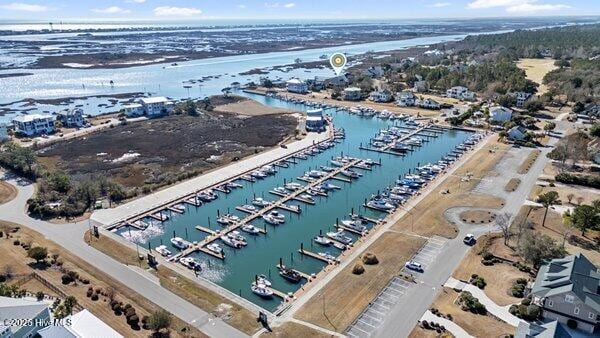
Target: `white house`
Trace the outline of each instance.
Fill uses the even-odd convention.
[[[323,116],[323,109],[314,109],[312,110],[307,110],[306,130],[310,132],[319,132],[325,130],[325,120]]]
[[[168,114],[173,108],[173,103],[165,97],[159,96],[161,97],[155,97],[141,98],[140,102],[143,107],[145,114],[150,117],[164,115]]]
[[[427,109],[434,109],[432,110],[440,109],[440,104],[436,101],[432,99],[428,98],[422,100],[418,103],[419,107]]]
[[[8,132],[7,125],[5,124],[0,123],[0,143],[6,141],[10,139]]]
[[[50,322],[52,318],[48,305],[44,302],[24,299],[20,298],[0,297],[0,320],[9,319],[31,320],[33,325],[5,325],[5,323],[0,321],[0,337],[20,338],[21,337],[35,337],[41,329],[45,327],[44,323]]]
[[[308,84],[307,84],[299,79],[295,78],[293,78],[287,81],[286,82],[286,87],[288,92],[295,93],[303,94],[308,93]]]
[[[345,100],[353,101],[357,101],[362,99],[362,96],[361,89],[356,87],[347,87],[349,88],[345,88],[343,92],[343,96]]]
[[[389,90],[383,89],[385,90],[380,90],[371,92],[370,97],[371,100],[375,102],[389,102],[393,100],[393,96],[392,94]]]
[[[496,107],[491,107],[489,110],[490,118],[490,122],[496,123],[500,123],[500,124],[511,120],[512,116],[512,110],[508,108],[501,106],[494,106]]]
[[[87,310],[83,310],[64,319],[66,321],[70,321],[70,325],[52,325],[42,329],[38,332],[41,338],[70,338],[91,337],[114,338],[120,338],[124,337]]]
[[[15,133],[23,135],[30,137],[35,135],[50,134],[55,131],[55,116],[47,114],[28,114],[26,115],[20,115],[16,117],[12,120],[15,129]]]
[[[519,108],[522,108],[526,102],[532,98],[533,97],[531,93],[523,92],[514,92],[509,94],[514,97],[516,101],[515,106]]]
[[[396,103],[398,106],[405,107],[410,107],[414,106],[416,102],[416,98],[414,94],[410,91],[402,91],[404,92],[397,93],[396,96],[397,99]]]
[[[74,108],[76,109],[72,109],[58,112],[57,117],[64,127],[71,128],[80,128],[86,125],[86,121],[83,115],[83,110],[78,108]]]
[[[133,103],[131,104],[125,105],[123,106],[123,110],[126,116],[129,117],[136,117],[144,115],[144,109],[142,105],[138,103]]]
[[[453,98],[461,100],[472,100],[475,98],[475,94],[472,92],[467,88],[462,86],[456,86],[447,90],[446,93],[447,97]]]

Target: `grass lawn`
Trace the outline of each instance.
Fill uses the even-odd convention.
[[[91,265],[68,252],[53,242],[46,240],[41,234],[16,224],[0,221],[2,229],[19,226],[20,230],[14,233],[10,233],[11,239],[0,238],[0,254],[3,258],[0,262],[0,273],[4,274],[9,268],[15,276],[8,283],[18,283],[24,276],[34,272],[64,294],[75,296],[79,304],[91,312],[125,337],[147,337],[151,333],[146,330],[134,330],[127,324],[124,315],[116,316],[109,306],[107,297],[101,295],[97,301],[92,301],[86,294],[89,287],[105,290],[111,289],[115,291],[115,298],[125,304],[129,303],[135,308],[139,317],[149,314],[158,309],[158,307],[126,286],[116,281]],[[21,246],[12,244],[17,239],[23,243],[29,243],[33,246],[42,246],[48,249],[49,255],[58,254],[58,260],[63,262],[63,267],[76,272],[82,277],[90,281],[89,286],[82,283],[64,285],[61,281],[62,272],[55,266],[40,268],[33,264],[33,260],[27,258],[27,252]],[[21,288],[33,293],[40,291],[53,296],[58,296],[57,292],[37,280],[33,279],[22,283]],[[183,337],[187,335],[179,331],[186,326],[188,333],[200,337],[205,336],[196,329],[188,327],[187,324],[174,317],[171,332],[172,337]]]
[[[306,326],[298,323],[292,322],[286,322],[280,326],[272,328],[274,332],[267,332],[260,335],[260,337],[292,337],[319,338],[334,337],[331,335],[329,335]]]
[[[431,306],[431,308],[437,308],[442,314],[450,314],[454,322],[474,337],[502,337],[502,336],[515,333],[516,329],[508,324],[489,315],[484,315],[474,314],[470,312],[461,310],[460,306],[454,303],[459,294],[450,288],[443,288],[436,299]]]
[[[397,275],[404,264],[418,248],[422,246],[426,240],[392,232],[386,232],[374,243],[364,251],[376,254],[380,263],[376,265],[365,265],[365,272],[361,275],[352,274],[354,263],[350,264],[337,275],[300,309],[296,314],[296,318],[318,325],[324,328],[339,332],[343,332],[385,286],[393,276]]]
[[[487,195],[476,193],[471,191],[479,182],[483,178],[491,172],[504,155],[509,146],[491,139],[482,149],[472,155],[470,159],[451,176],[446,179],[413,209],[391,228],[398,230],[413,231],[420,235],[427,236],[438,235],[449,238],[455,238],[457,230],[454,225],[450,224],[444,216],[445,210],[456,206],[490,208],[501,208],[504,202],[502,199]],[[450,191],[446,194],[441,193],[445,191]]]
[[[493,221],[496,216],[495,214],[489,211],[479,210],[469,210],[461,213],[460,216],[461,220],[464,222],[476,224],[489,223]]]
[[[408,337],[411,338],[449,338],[454,337],[449,331],[439,334],[436,331],[432,330],[428,330],[424,329],[417,325],[411,332]]]
[[[17,194],[17,191],[15,187],[3,181],[0,181],[0,204],[3,204],[15,198]]]
[[[505,187],[505,191],[510,192],[512,192],[516,190],[520,184],[521,180],[517,178],[511,178]]]
[[[520,174],[526,174],[529,170],[530,168],[539,156],[541,152],[539,149],[535,149],[530,152],[530,153],[520,166],[518,170],[519,175]]]
[[[543,187],[537,187],[537,189],[534,189],[530,195],[530,199],[535,201],[539,195],[548,191],[555,191],[559,194],[559,198],[563,205],[568,206],[575,206],[580,203],[589,205],[595,200],[600,199],[600,191],[589,188],[582,187],[576,186],[564,186],[560,186],[550,187],[549,186]],[[573,195],[570,204],[569,201],[569,195]]]
[[[261,327],[256,321],[257,315],[250,311],[230,301],[226,298],[208,289],[172,270],[163,266],[159,266],[158,270],[155,274],[159,279],[162,286],[204,310],[217,316],[219,316],[224,309],[231,318],[224,319],[227,323],[248,334],[251,335]],[[106,236],[100,236],[99,239],[93,239],[92,246],[102,252],[127,265],[132,265],[136,266],[140,264],[135,251]],[[143,268],[148,268],[145,261],[141,263]]]
[[[554,64],[556,60],[548,58],[542,59],[522,59],[517,62],[517,66],[525,71],[528,79],[540,84],[537,95],[541,95],[547,92],[547,86],[542,83],[545,75],[549,72],[557,68]]]

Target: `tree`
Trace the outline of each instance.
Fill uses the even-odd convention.
[[[32,259],[36,260],[36,263],[38,263],[46,258],[48,254],[47,249],[48,248],[36,246],[29,249],[27,253],[28,257],[32,258]]]
[[[574,194],[572,193],[570,193],[566,196],[569,204],[572,204],[572,201],[574,197]]]
[[[571,221],[573,226],[581,230],[584,237],[587,230],[594,230],[600,228],[600,217],[598,213],[599,209],[589,205],[580,205],[575,208],[571,216]]]
[[[496,224],[501,230],[503,234],[504,240],[504,245],[507,246],[511,235],[510,228],[510,223],[511,215],[508,213],[505,213],[498,215],[495,220]]]
[[[566,255],[566,251],[560,246],[550,237],[544,234],[538,234],[526,230],[518,248],[518,251],[525,261],[530,263],[537,269],[544,260],[556,258],[561,258]]]
[[[542,223],[542,227],[545,227],[545,223],[548,211],[549,208],[557,203],[559,196],[557,192],[553,191],[549,191],[547,192],[542,194],[538,196],[538,199],[541,204],[545,207],[545,210],[543,219]]]
[[[538,100],[529,100],[524,103],[523,108],[530,112],[530,113],[534,113],[544,108],[544,106],[542,102]]]
[[[154,312],[149,316],[147,324],[150,329],[157,333],[164,329],[168,329],[171,324],[171,315],[166,311],[161,309]]]
[[[547,122],[544,126],[544,132],[545,130],[547,134],[548,133],[556,128],[556,124],[553,122]]]
[[[600,123],[595,123],[590,129],[590,135],[594,137],[600,137]]]
[[[71,314],[73,309],[77,304],[78,303],[76,298],[73,296],[69,296],[64,300],[63,304],[65,308],[66,313]]]

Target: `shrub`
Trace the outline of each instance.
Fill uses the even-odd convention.
[[[522,304],[527,305],[527,306],[531,304],[531,300],[530,298],[526,298],[522,300],[521,303]]]
[[[459,301],[461,305],[461,309],[464,311],[469,311],[473,313],[485,315],[487,311],[484,305],[480,303],[477,298],[473,297],[471,293],[467,291],[463,291],[460,295]]]
[[[93,290],[90,288],[88,289],[86,294],[88,298],[92,296],[93,294]]]
[[[424,329],[430,329],[431,327],[429,323],[425,320],[424,320],[420,322],[422,323],[421,324]]]
[[[74,280],[71,276],[67,274],[64,274],[61,276],[62,284],[66,285],[72,283]]]
[[[127,308],[126,307],[124,312],[126,317],[129,317],[135,315],[136,313],[135,309],[131,307]]]
[[[473,275],[470,281],[470,284],[477,286],[480,289],[484,289],[487,283],[485,282],[484,278],[480,277],[475,274],[473,278]]]
[[[369,265],[375,265],[379,263],[378,259],[375,254],[369,253],[365,253],[362,258],[363,263]]]
[[[20,241],[18,240],[14,240],[13,243],[13,245],[17,246],[20,245]]]
[[[591,187],[596,188],[600,188],[600,177],[593,175],[579,175],[567,173],[560,173],[555,176],[555,180],[562,183],[569,184],[573,184]]]
[[[92,294],[91,299],[92,301],[96,301],[100,298],[99,297],[97,293],[93,293],[95,294]]]
[[[359,262],[357,262],[353,268],[352,273],[356,275],[360,275],[364,273],[365,270],[363,265]]]
[[[527,284],[527,279],[523,278],[518,278],[515,282],[516,284],[520,284],[525,285]]]

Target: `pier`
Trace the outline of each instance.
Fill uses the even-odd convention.
[[[428,138],[433,137],[437,137],[437,135],[444,132],[440,130],[433,127],[436,127],[436,125],[428,125],[419,127],[402,126],[396,128],[412,130],[410,132],[389,143],[382,148],[378,148],[368,147],[361,144],[359,149],[370,151],[388,154],[399,156],[405,156],[404,152],[398,151],[394,151],[392,148],[396,142],[401,142],[415,136],[420,136]],[[433,134],[426,133],[431,131]]]
[[[300,254],[308,256],[326,263],[329,264],[333,262],[330,260],[318,254],[308,250],[300,248],[298,251]]]

